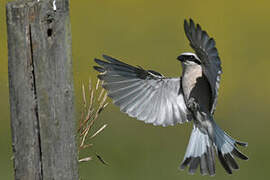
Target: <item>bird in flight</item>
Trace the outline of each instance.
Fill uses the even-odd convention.
[[[201,175],[215,175],[215,152],[226,172],[232,175],[232,170],[240,169],[234,157],[247,161],[248,157],[239,151],[237,146],[247,146],[247,144],[234,139],[223,131],[216,123],[213,116],[217,104],[218,92],[220,81],[220,76],[222,72],[220,59],[215,44],[215,40],[204,31],[199,24],[195,25],[192,19],[184,21],[184,30],[191,47],[196,53],[186,52],[177,57],[182,66],[182,77],[168,78],[157,72],[152,70],[146,70],[140,67],[132,66],[109,56],[103,55],[104,60],[94,59],[99,66],[94,66],[94,69],[101,73],[97,77],[103,81],[103,86],[108,92],[108,96],[112,99],[114,104],[120,107],[121,111],[146,123],[150,123],[157,126],[167,126],[187,122],[193,122],[193,128],[183,161],[180,165],[181,171],[187,167],[190,174],[194,174],[199,166]]]

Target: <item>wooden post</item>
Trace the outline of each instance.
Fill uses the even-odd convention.
[[[18,0],[7,4],[6,8],[7,18],[8,42],[8,57],[10,100],[11,118],[11,122],[14,159],[15,179],[26,180],[32,179],[45,180],[58,179],[73,180],[78,179],[77,154],[75,132],[74,94],[72,68],[71,45],[71,34],[69,12],[69,0],[56,0],[55,4],[50,0],[36,0],[26,1]]]

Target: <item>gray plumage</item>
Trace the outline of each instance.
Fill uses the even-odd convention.
[[[195,26],[194,22],[190,19],[189,24],[185,19],[184,24],[185,33],[190,43],[196,54],[192,53],[182,53],[178,58],[181,62],[183,71],[181,78],[168,78],[155,71],[132,66],[105,55],[102,56],[106,61],[95,59],[95,62],[100,66],[93,66],[99,73],[98,78],[104,81],[103,86],[108,92],[108,96],[112,98],[114,104],[120,107],[121,111],[127,113],[129,116],[134,117],[147,123],[164,126],[173,125],[193,120],[193,128],[184,158],[179,169],[183,169],[188,166],[189,168],[189,173],[194,174],[197,168],[200,167],[200,171],[202,175],[215,175],[215,151],[221,164],[227,173],[231,174],[233,170],[240,168],[233,157],[237,157],[243,160],[249,159],[237,149],[236,145],[247,146],[247,143],[240,142],[232,138],[223,131],[214,121],[213,116],[216,107],[220,80],[220,76],[222,72],[220,60],[214,39],[209,37],[207,33],[201,29],[200,24]]]
[[[120,107],[120,111],[127,113],[129,116],[134,117],[147,123],[151,123],[155,125],[160,125],[164,126],[173,125],[191,120],[191,115],[185,104],[182,90],[180,87],[181,78],[166,78],[160,74],[154,71],[148,71],[141,68],[134,67],[119,61],[111,57],[104,55],[103,57],[109,62],[107,62],[95,59],[96,62],[105,69],[98,67],[94,67],[97,71],[106,73],[98,75],[98,78],[104,81],[103,86],[108,92],[108,96],[113,99],[113,103]]]

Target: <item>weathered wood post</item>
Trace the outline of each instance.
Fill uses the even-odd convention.
[[[55,0],[55,2],[48,0],[18,0],[13,2],[8,3],[6,7],[7,19],[8,41],[8,57],[10,100],[12,136],[14,159],[15,179],[26,180],[39,179],[66,179],[74,180],[78,179],[77,154],[75,139],[75,118],[73,78],[72,71],[71,42],[71,34],[69,12],[69,0]]]

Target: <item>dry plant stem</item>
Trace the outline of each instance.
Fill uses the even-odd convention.
[[[80,147],[83,147],[84,145],[84,144],[86,137],[88,134],[90,128],[88,127],[86,132],[85,132],[82,140],[81,143]]]
[[[89,78],[89,82],[88,86],[89,94],[91,94],[92,84],[91,78]]]
[[[107,124],[104,125],[100,128],[90,137],[88,137],[91,128],[101,112],[108,104],[106,101],[107,97],[107,93],[103,93],[106,91],[103,88],[98,95],[95,98],[95,90],[97,93],[100,86],[101,88],[100,83],[102,86],[103,82],[99,80],[98,80],[96,84],[95,88],[92,88],[92,82],[90,78],[89,79],[88,93],[90,94],[89,100],[89,104],[87,107],[87,98],[84,84],[82,84],[83,105],[81,119],[79,125],[78,132],[80,135],[80,141],[79,150],[91,147],[94,144],[85,144],[85,143],[88,138],[91,139],[95,137],[104,130],[107,126]],[[92,157],[88,157],[86,158],[80,159],[79,162],[84,162],[88,161],[92,159]],[[98,108],[96,110],[93,105],[97,102],[99,102]]]
[[[88,144],[84,145],[81,147],[80,148],[82,149],[87,148],[93,146],[93,144]]]
[[[89,157],[83,158],[78,161],[80,162],[87,162],[93,159],[92,158],[91,156]]]
[[[99,102],[102,96],[105,91],[105,89],[102,89],[100,94],[98,98],[98,100]]]
[[[96,85],[96,90],[97,90],[99,85],[100,79],[98,79]]]
[[[78,131],[78,133],[81,129],[83,124],[82,121],[85,113],[85,109],[87,108],[86,100],[86,96],[84,84],[82,84],[82,88],[83,102],[83,107],[84,107],[81,115],[81,119],[79,124],[80,124]]]
[[[93,106],[92,108],[94,96],[94,88],[93,90],[91,86],[92,82],[91,84],[91,78],[89,78],[89,84],[88,89],[89,87],[90,100],[88,109],[86,119],[85,117],[83,121],[83,119],[81,116],[81,121],[78,131],[81,131],[82,127],[84,127],[87,122],[89,121],[91,116],[94,111]],[[83,95],[84,106],[84,110],[82,111],[82,115],[84,118],[87,107],[86,100],[86,92],[85,94],[84,84],[82,87],[83,93],[82,91]],[[87,130],[87,128],[85,128],[83,132],[79,135],[82,136]],[[97,84],[99,83],[98,81]],[[98,87],[97,85],[96,87]],[[92,91],[90,90],[92,89]]]
[[[108,165],[108,164],[100,155],[96,154],[96,156],[104,165]]]
[[[91,93],[90,100],[89,109],[92,108],[94,95],[94,88]]]
[[[87,106],[86,101],[86,97],[84,84],[82,84],[82,92],[83,96],[84,108],[88,107]]]
[[[94,133],[90,138],[92,139],[93,138],[106,128],[108,124],[104,124],[101,128]]]

